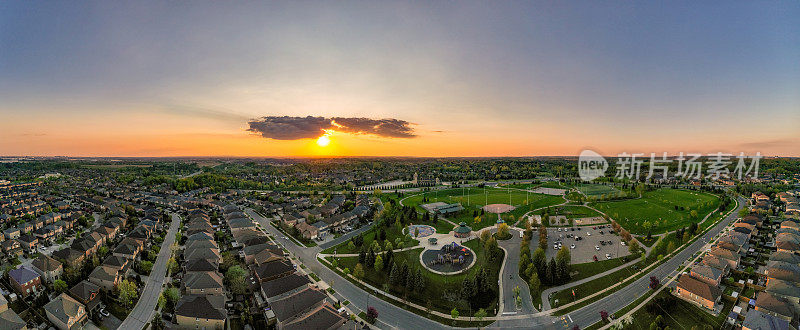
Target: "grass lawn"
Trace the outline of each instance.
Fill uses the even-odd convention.
[[[593,196],[598,197],[605,194],[615,194],[620,191],[612,186],[607,185],[595,184],[581,184],[575,187],[585,195],[590,197]]]
[[[470,309],[463,306],[463,301],[459,301],[457,292],[460,292],[462,281],[468,276],[473,276],[477,272],[483,269],[488,268],[493,276],[490,283],[497,283],[499,271],[503,259],[501,255],[493,261],[486,260],[486,255],[478,239],[473,239],[463,244],[476,252],[476,264],[465,273],[447,276],[433,273],[424,268],[419,262],[419,256],[423,249],[417,249],[395,253],[395,257],[398,262],[406,262],[411,270],[422,269],[422,273],[426,280],[425,289],[421,292],[408,293],[407,300],[422,306],[427,306],[430,301],[431,309],[449,314],[454,306],[459,306],[460,316],[468,316]],[[390,271],[386,270],[379,272],[370,268],[365,270],[364,281],[378,288],[387,289],[392,294],[398,297],[404,297],[404,293],[398,288],[388,285]],[[496,285],[492,290],[492,295],[478,301],[472,301],[472,313],[484,307],[490,315],[498,306],[498,289]],[[339,257],[338,261],[340,269],[348,268],[352,272],[358,262],[358,257]]]
[[[584,206],[576,205],[566,205],[554,207],[551,209],[557,212],[554,214],[566,216],[566,217],[572,219],[576,218],[597,217],[602,217],[602,214],[594,210]]]
[[[515,210],[509,213],[517,219],[530,210],[559,204],[565,202],[561,197],[541,194],[529,193],[515,189],[481,188],[456,188],[429,192],[412,196],[403,200],[403,204],[416,207],[419,212],[425,211],[421,208],[423,197],[427,197],[429,203],[439,202],[452,203],[460,203],[466,210],[447,218],[455,223],[466,222],[475,231],[493,225],[497,219],[494,215],[486,214],[480,222],[476,222],[473,216],[473,212],[489,204],[509,204],[515,206]],[[509,216],[505,213],[504,218]]]
[[[378,234],[382,228],[386,231],[386,240],[391,242],[394,248],[397,249],[395,242],[398,238],[404,238],[404,248],[419,245],[419,242],[401,233],[400,229],[393,225],[386,227],[382,227],[378,224],[371,229],[361,234],[364,238],[364,246],[370,246],[375,238],[376,234]],[[325,249],[322,253],[325,254],[333,254],[335,250],[339,254],[344,254],[359,253],[360,248],[358,247],[354,250],[349,247],[350,240],[347,240],[336,246]],[[385,241],[379,241],[380,247],[385,248]],[[439,223],[447,223],[443,221],[439,221]]]
[[[666,188],[653,191],[645,192],[641,198],[618,201],[596,202],[590,205],[607,214],[625,228],[634,234],[647,234],[643,225],[646,220],[654,225],[651,233],[655,234],[678,229],[687,226],[693,222],[700,222],[705,215],[717,208],[719,200],[717,196],[708,193]],[[691,210],[696,211],[697,217],[691,217]]]
[[[440,220],[434,225],[434,229],[435,227],[437,233],[443,234],[447,234],[448,233],[454,229],[453,225],[446,221]]]
[[[551,307],[554,308],[579,299],[586,297],[620,282],[634,274],[638,271],[632,267],[626,267],[610,274],[559,292],[554,293],[550,299]],[[639,269],[643,268],[645,264],[641,262],[638,262]],[[572,290],[575,290],[575,297],[572,296]],[[555,303],[556,299],[560,302]],[[607,269],[613,268],[612,266]]]
[[[658,239],[659,238],[655,236],[651,236],[648,240],[645,235],[641,237],[637,237],[637,240],[644,245],[648,247],[652,247],[652,246]]]
[[[668,326],[673,329],[690,329],[696,326],[701,326],[708,325],[715,329],[721,328],[725,321],[726,317],[732,308],[733,304],[724,300],[725,306],[722,311],[717,317],[688,302],[673,296],[666,289],[657,295],[656,298],[664,298],[668,299],[669,303],[662,307],[663,311],[662,319],[664,320],[664,327]],[[657,316],[649,313],[646,306],[636,311],[633,315],[633,322],[629,327],[633,329],[649,329],[650,325]]]

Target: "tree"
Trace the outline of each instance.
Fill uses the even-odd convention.
[[[229,284],[233,293],[238,294],[245,294],[247,290],[247,283],[246,279],[247,273],[244,269],[237,265],[229,268],[225,275],[225,277]]]
[[[415,288],[417,292],[423,292],[425,289],[426,285],[426,281],[425,276],[424,278],[420,269],[417,269],[416,278],[415,276],[416,282],[416,288]]]
[[[451,309],[451,318],[454,320],[458,318],[459,316],[459,311],[454,307],[452,311]]]
[[[540,247],[535,250],[533,254],[532,262],[535,268],[540,277],[545,275],[547,262],[545,250]]]
[[[379,272],[382,271],[383,267],[383,258],[379,255],[377,256],[376,257],[374,263],[374,269]]]
[[[505,223],[501,223],[498,227],[497,236],[500,239],[506,239],[510,237],[510,230],[509,226]]]
[[[370,323],[374,323],[378,317],[379,314],[375,307],[369,306],[367,312],[367,319]]]
[[[117,285],[119,301],[120,300],[126,308],[130,308],[136,301],[138,297],[137,286],[135,282],[127,280],[124,280]]]
[[[556,282],[560,283],[569,282],[570,272],[571,257],[570,252],[566,246],[563,246],[558,252],[556,258],[557,271],[556,272]]]
[[[557,272],[557,266],[554,258],[551,258],[548,264],[546,274],[546,282],[549,284],[554,284],[556,280]]]
[[[656,290],[659,286],[660,282],[658,278],[654,276],[651,276],[650,278],[650,282],[649,286],[652,290]]]
[[[61,293],[65,292],[67,289],[67,283],[64,281],[60,279],[56,280],[55,280],[53,284],[53,287],[56,292]]]
[[[355,251],[356,249],[355,243],[352,241],[351,240],[348,244],[348,249],[352,251]]]
[[[528,282],[530,290],[535,293],[538,293],[541,285],[538,274],[534,273],[535,274],[532,274],[529,281]]]
[[[675,250],[675,245],[674,241],[670,241],[667,247],[667,251],[664,252],[669,253]]]
[[[162,292],[162,294],[165,298],[166,302],[166,310],[171,312],[176,304],[180,298],[180,293],[178,289],[176,288],[169,288]]]
[[[168,261],[167,263],[167,267],[169,271],[170,274],[174,274],[180,271],[180,267],[175,259],[171,257]]]
[[[361,279],[364,277],[364,269],[361,263],[358,263],[355,268],[353,272],[353,274],[356,278]]]
[[[141,261],[139,264],[139,270],[138,272],[144,275],[149,275],[152,269],[153,265],[153,263],[145,260],[146,261]]]
[[[480,323],[487,315],[487,313],[485,309],[482,308],[475,312],[474,316]]]
[[[640,247],[637,240],[631,240],[629,243],[628,249],[630,254],[636,256],[639,251]]]

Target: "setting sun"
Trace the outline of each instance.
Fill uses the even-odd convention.
[[[321,147],[325,147],[329,145],[330,141],[330,140],[327,134],[320,136],[317,140],[317,145]]]

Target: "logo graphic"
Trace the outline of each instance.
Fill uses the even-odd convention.
[[[608,168],[608,163],[604,157],[592,150],[584,150],[580,153],[578,161],[579,163],[578,170],[580,178],[585,181],[591,181],[599,177],[603,176]]]

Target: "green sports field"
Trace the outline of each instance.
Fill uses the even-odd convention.
[[[699,222],[709,213],[717,208],[719,201],[718,197],[709,193],[663,188],[655,191],[644,192],[642,198],[618,201],[598,202],[590,204],[595,208],[605,213],[633,234],[647,234],[643,223],[647,221],[653,224],[652,233],[655,234],[688,226],[693,222]],[[692,217],[692,211],[696,211],[697,217]]]
[[[577,185],[577,189],[587,196],[592,197],[590,196],[598,197],[605,194],[614,194],[620,191],[611,186],[598,184],[582,184],[578,186]]]
[[[555,205],[565,202],[561,197],[541,194],[529,193],[517,189],[495,188],[481,188],[456,188],[425,193],[424,197],[428,198],[427,203],[422,202],[423,194],[412,196],[403,200],[403,205],[417,206],[420,213],[424,211],[419,205],[436,202],[455,203],[461,203],[465,210],[454,217],[447,218],[456,223],[464,221],[475,230],[492,225],[497,220],[496,216],[486,215],[483,221],[476,224],[472,215],[474,210],[478,210],[482,207],[489,204],[509,204],[515,206],[515,210],[509,213],[517,219],[529,210]]]

